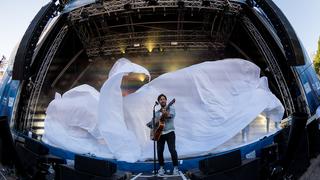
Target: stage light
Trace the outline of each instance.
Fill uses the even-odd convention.
[[[126,49],[124,48],[120,48],[120,52],[123,54],[127,53],[126,52]]]
[[[145,0],[148,4],[150,6],[154,6],[158,5],[158,0]]]
[[[172,44],[170,45],[174,46],[178,45],[178,42],[174,41],[170,43]]]
[[[180,0],[177,2],[178,7],[180,8],[184,8],[184,1]]]
[[[131,10],[132,8],[131,4],[129,3],[128,3],[124,5],[124,9],[127,10]]]
[[[159,43],[155,49],[159,52],[163,52],[164,50],[160,44]]]
[[[136,47],[140,47],[140,44],[138,43],[134,43],[133,46]]]
[[[139,74],[138,77],[138,78],[142,83],[146,78],[147,77],[143,74]]]
[[[203,0],[202,2],[202,6],[209,7],[210,5],[210,1],[206,0]]]
[[[153,50],[155,46],[155,44],[151,42],[147,42],[145,45],[149,53],[151,53]]]

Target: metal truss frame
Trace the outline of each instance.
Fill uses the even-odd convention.
[[[104,55],[118,54],[129,48],[130,52],[146,52],[144,44],[151,39],[156,39],[158,42],[151,42],[163,47],[179,49],[204,49],[210,47],[224,47],[223,44],[230,36],[238,18],[237,17],[243,7],[237,2],[226,0],[209,0],[209,4],[205,5],[202,0],[158,0],[156,5],[150,6],[146,0],[111,0],[109,1],[101,1],[76,9],[69,13],[69,21],[78,35],[89,57]],[[157,11],[164,14],[169,13],[176,15],[176,19],[170,20],[156,20],[143,22],[133,19],[133,14],[137,13],[139,18],[145,15],[152,15],[149,13]],[[185,18],[187,12],[192,13],[197,10],[202,14],[204,20],[194,20]],[[117,24],[110,24],[105,16],[109,16],[117,21],[121,18],[123,20]],[[139,27],[150,28],[151,32],[135,32]],[[174,47],[169,45],[171,41],[176,41],[180,44]],[[139,43],[141,46],[134,48],[130,47],[135,43]],[[118,28],[123,29],[127,29],[127,32],[117,32]],[[188,29],[184,28],[192,26],[197,27],[194,29]],[[183,7],[179,6],[179,2],[183,2]],[[166,30],[168,24],[171,29]],[[158,24],[163,24],[163,27],[159,27]],[[202,31],[198,29],[202,27]]]
[[[108,26],[106,21],[100,22],[100,19],[92,19],[90,21],[84,21],[73,26],[84,46],[87,54],[90,57],[103,55],[118,54],[120,53],[120,49],[124,49],[131,48],[135,42],[140,44],[139,48],[134,48],[135,52],[146,52],[146,48],[143,44],[150,43],[155,43],[159,46],[178,49],[180,48],[199,49],[201,45],[205,45],[201,48],[203,49],[214,46],[218,48],[223,46],[224,42],[228,40],[238,20],[238,17],[234,15],[225,15],[208,12],[203,14],[206,18],[201,21],[184,20],[184,13],[179,13],[178,20],[168,21],[140,22],[133,22],[131,18],[127,18],[128,22],[124,24],[114,25]],[[135,27],[139,27],[140,26],[150,28],[150,31],[134,32]],[[120,27],[124,29],[128,28],[128,32],[119,33],[109,30],[115,30]],[[178,29],[166,29],[166,25],[176,25]],[[193,26],[198,28],[195,29],[184,29],[184,25]],[[169,46],[172,41],[178,42],[179,46]],[[158,24],[163,24],[163,27],[159,28]],[[104,32],[103,30],[108,28],[108,33]],[[98,29],[97,23],[100,25]],[[151,40],[154,42],[147,42]],[[209,43],[202,43],[207,41]]]
[[[178,8],[180,0],[158,0],[156,5],[150,5],[144,0],[111,0],[109,1],[102,1],[102,3],[94,3],[77,9],[71,12],[70,13],[69,17],[71,21],[75,21],[80,20],[84,18],[105,14],[111,15],[112,13],[116,14],[130,10],[131,11],[136,11],[138,12],[143,9],[153,9],[154,12],[156,8],[166,9],[164,8]],[[183,0],[185,8],[200,9],[206,9],[226,12],[238,14],[242,8],[239,3],[227,0],[209,0],[209,5],[204,5],[202,0]]]
[[[244,16],[242,19],[244,25],[245,25],[246,29],[255,41],[257,45],[257,46],[265,58],[268,66],[270,70],[272,73],[277,85],[280,90],[281,97],[284,103],[286,112],[289,115],[296,111],[295,110],[294,104],[287,84],[280,68],[271,50],[262,36],[256,28],[249,18]]]
[[[210,39],[215,39],[210,37],[210,32],[203,31],[181,30],[170,30],[168,31],[158,31],[138,32],[117,34],[107,35],[100,38],[93,38],[89,44],[86,50],[88,57],[103,55],[120,54],[122,48],[122,51],[133,52],[147,52],[148,46],[152,46],[153,48],[172,49],[182,49],[187,50],[204,49],[208,49],[208,47],[213,47],[220,48],[224,47],[224,43],[217,41],[210,41]],[[156,39],[156,41],[152,41],[148,42],[148,39]],[[139,46],[135,48],[134,44],[139,44]],[[173,42],[177,43],[174,45],[170,44]]]
[[[43,84],[47,73],[51,63],[61,43],[68,31],[68,26],[64,26],[60,31],[50,47],[49,51],[46,55],[40,68],[35,80],[35,82],[29,82],[30,86],[32,87],[31,92],[30,98],[29,98],[27,107],[24,120],[24,125],[25,125],[24,129],[32,130],[33,126],[33,122],[34,118],[33,119],[34,114],[36,111],[37,105]]]
[[[163,42],[155,44],[155,49],[159,52],[160,52],[167,49],[176,50],[206,50],[210,49],[215,50],[219,50],[224,49],[225,46],[224,43],[214,42],[183,42],[179,41],[178,45],[170,45],[170,43]],[[115,47],[92,48],[86,50],[89,57],[101,55],[115,55],[123,53],[147,53],[148,51],[143,46],[138,48],[134,47],[129,47],[125,48],[124,52],[120,49],[115,46]],[[158,50],[158,49],[162,49],[163,50]]]

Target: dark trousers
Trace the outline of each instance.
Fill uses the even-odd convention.
[[[167,134],[161,135],[159,140],[157,142],[157,152],[159,164],[160,166],[164,166],[164,160],[163,155],[165,144],[165,142],[167,142],[168,148],[171,155],[173,166],[178,166],[178,158],[177,153],[175,147],[175,135],[174,131]]]

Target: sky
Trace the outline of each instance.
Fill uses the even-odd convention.
[[[50,0],[35,0],[31,1],[21,0],[1,0],[0,5],[0,56],[4,55],[9,58],[12,50],[19,40],[23,35],[31,21],[42,6],[46,4]],[[294,28],[298,36],[301,40],[307,51],[311,56],[316,52],[317,48],[317,42],[320,36],[320,0],[307,0],[303,1],[299,0],[273,0],[280,8],[286,16]]]
[[[0,56],[4,55],[8,58],[10,56],[11,52],[15,46],[22,37],[30,23],[37,13],[49,0],[31,0],[33,1],[27,0],[1,0],[0,5]]]
[[[295,30],[295,31],[302,42],[310,56],[314,55],[317,49],[317,43],[319,39],[320,35],[320,0],[304,0],[306,1],[298,0],[273,0],[278,6],[286,16],[289,21]]]

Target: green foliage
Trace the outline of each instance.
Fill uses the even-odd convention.
[[[318,44],[318,48],[315,56],[313,60],[314,64],[314,66],[316,73],[320,75],[320,39],[319,37]]]

